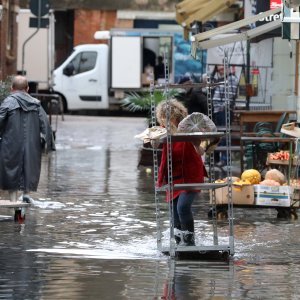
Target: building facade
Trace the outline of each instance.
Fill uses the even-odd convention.
[[[135,12],[153,12],[160,15],[160,19],[169,18],[169,14],[172,14],[172,21],[175,25],[175,5],[182,0],[86,0],[82,1],[74,0],[49,0],[50,7],[55,11],[55,31],[56,67],[70,54],[74,46],[81,44],[94,43],[100,43],[94,39],[94,32],[101,30],[109,30],[112,28],[134,28],[135,24],[136,16]],[[29,8],[29,0],[20,0],[20,8]],[[121,10],[129,12],[125,17],[118,14]],[[149,14],[148,19],[153,19],[153,14]]]
[[[0,0],[0,37],[1,41],[0,46],[0,80],[4,79],[8,76],[16,72],[17,54],[17,15],[19,8],[19,0]]]
[[[169,24],[178,25],[176,21],[176,5],[182,0],[83,0],[49,0],[50,8],[55,12],[55,54],[55,67],[59,66],[72,51],[74,46],[82,44],[99,43],[94,37],[95,32],[101,30],[109,30],[112,28],[157,28],[162,24]],[[21,8],[29,8],[29,0],[19,0]],[[228,21],[235,21],[231,17]]]

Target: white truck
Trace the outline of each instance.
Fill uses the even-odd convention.
[[[183,38],[182,31],[173,30],[147,29],[114,29],[109,32],[109,40],[108,44],[91,44],[79,45],[75,47],[73,52],[53,73],[53,92],[61,95],[64,105],[64,109],[69,111],[78,110],[87,110],[110,109],[113,102],[109,99],[120,99],[124,97],[124,92],[140,91],[149,89],[150,72],[153,70],[159,56],[163,56],[167,53],[169,64],[169,79],[170,83],[176,83],[184,76],[188,74],[198,77],[205,72],[206,67],[201,61],[193,59],[190,54],[190,43]],[[103,39],[103,35],[95,34],[99,39]],[[162,82],[164,79],[157,79]]]
[[[48,91],[51,85],[52,77],[52,72],[54,69],[55,51],[54,47],[55,29],[55,20],[53,11],[51,11],[45,16],[49,21],[49,26],[42,28],[32,28],[29,26],[30,18],[34,19],[35,17],[29,9],[19,9],[17,20],[18,22],[18,37],[17,60],[17,69],[19,73],[26,74],[28,81],[36,83],[39,90]]]

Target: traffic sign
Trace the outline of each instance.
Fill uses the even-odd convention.
[[[32,28],[49,28],[49,18],[30,18],[29,23],[29,27]]]
[[[282,0],[270,0],[270,9],[274,9],[282,7]]]
[[[41,17],[49,13],[49,1],[47,0],[30,0],[30,9],[33,14],[38,17]]]

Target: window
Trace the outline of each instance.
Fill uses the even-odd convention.
[[[71,65],[72,63],[74,67],[74,75],[86,72],[91,70],[94,69],[96,62],[97,56],[97,52],[82,52],[75,56],[75,58],[71,61]]]
[[[2,20],[3,12],[3,5],[0,4],[0,22]]]

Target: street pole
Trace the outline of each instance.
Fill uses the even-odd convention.
[[[250,40],[247,40],[246,58],[246,92],[246,110],[249,110],[250,108],[250,89],[249,91],[250,85]]]
[[[37,28],[34,33],[27,38],[24,42],[22,46],[22,71],[21,69],[22,75],[26,75],[26,73],[24,69],[25,59],[25,47],[28,42],[37,34],[40,29],[41,25],[41,0],[38,0],[38,9],[37,24]]]

